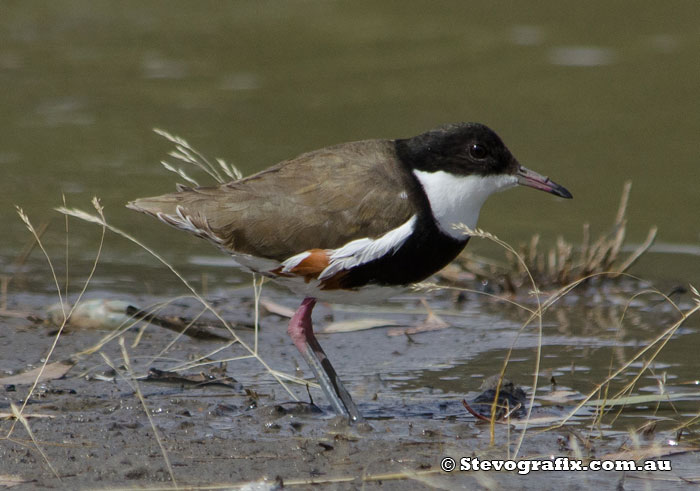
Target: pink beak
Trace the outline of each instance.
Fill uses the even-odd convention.
[[[518,180],[518,184],[534,188],[565,198],[569,199],[573,197],[571,193],[565,188],[549,179],[549,177],[543,176],[533,171],[522,166],[520,166],[516,174]]]

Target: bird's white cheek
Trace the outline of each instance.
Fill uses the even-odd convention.
[[[454,230],[454,225],[462,223],[475,229],[481,207],[489,196],[494,193],[515,186],[518,179],[512,175],[482,176],[462,176],[448,173],[443,171],[429,172],[414,170],[414,174],[422,186],[430,204],[432,213],[438,226],[442,232],[454,238],[463,238],[463,233]]]

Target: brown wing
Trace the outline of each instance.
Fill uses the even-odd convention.
[[[200,187],[152,198],[139,199],[127,205],[132,209],[158,217],[170,224],[207,238],[232,251],[281,261],[295,254],[312,249],[334,249],[358,238],[380,236],[407,221],[415,212],[407,197],[392,143],[383,139],[342,144],[311,152],[281,163],[255,175],[217,187]]]

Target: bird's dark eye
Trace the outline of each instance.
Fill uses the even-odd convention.
[[[469,149],[469,153],[472,158],[480,160],[485,158],[488,154],[487,148],[481,144],[475,143],[470,145]]]

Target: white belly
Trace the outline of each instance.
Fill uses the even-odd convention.
[[[266,274],[266,273],[279,267],[280,263],[274,260],[257,258],[249,255],[235,254],[234,259],[246,269],[266,276],[276,283],[284,286],[301,297],[313,297],[325,302],[349,304],[365,304],[378,303],[406,291],[406,287],[369,285],[356,290],[320,290],[318,280],[312,280],[308,282],[302,277],[288,277]]]

